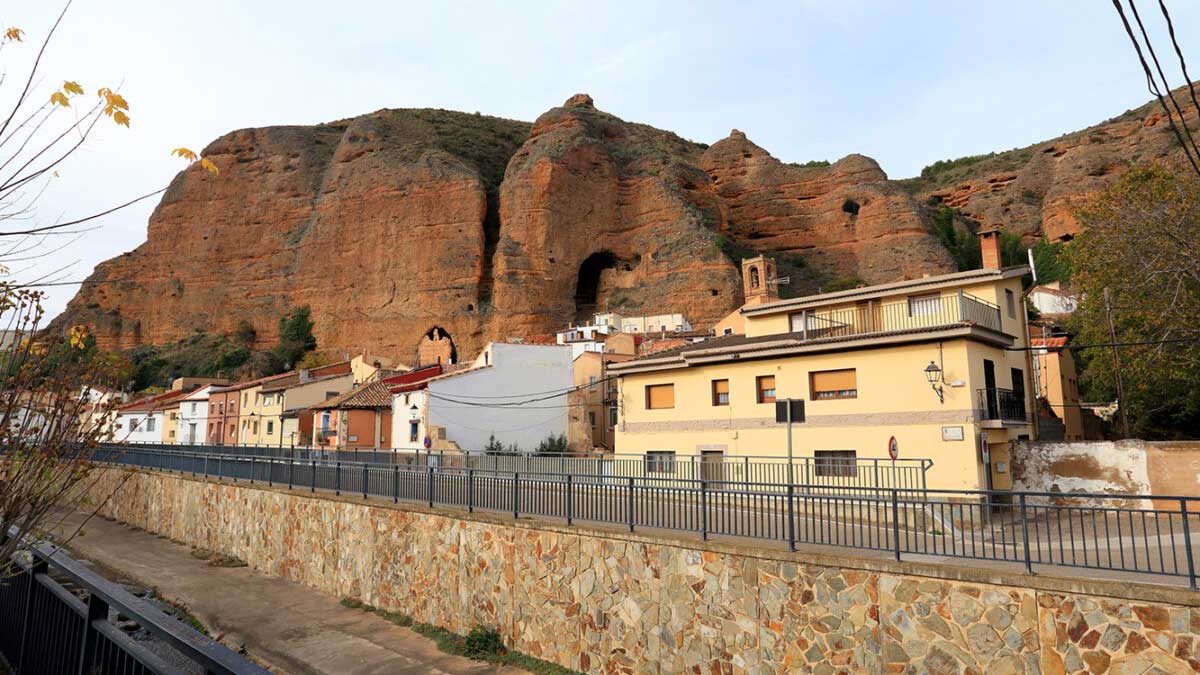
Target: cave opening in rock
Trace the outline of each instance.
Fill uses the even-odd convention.
[[[585,322],[590,321],[593,314],[597,311],[601,277],[602,272],[607,269],[615,269],[617,265],[617,259],[611,251],[604,250],[592,254],[581,263],[578,273],[575,295],[575,318],[577,322]]]
[[[842,206],[842,210],[852,216],[857,216],[861,207],[854,199],[846,199]]]
[[[438,364],[448,365],[457,363],[458,359],[456,347],[448,331],[435,325],[427,331],[421,339],[417,349],[417,366],[425,366]]]

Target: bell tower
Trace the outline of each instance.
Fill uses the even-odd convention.
[[[743,293],[747,305],[762,304],[778,300],[779,298],[775,259],[760,255],[752,258],[742,260]]]

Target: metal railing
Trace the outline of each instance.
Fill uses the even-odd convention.
[[[134,596],[120,586],[104,579],[50,544],[37,542],[22,549],[11,562],[14,574],[0,583],[0,650],[17,675],[105,674],[110,675],[172,674],[181,672],[179,662],[170,664],[159,654],[125,634],[109,617],[123,613],[201,673],[231,675],[268,675],[264,669],[161,611],[147,600]],[[63,583],[79,588],[81,599]]]
[[[1022,422],[1027,421],[1026,403],[1024,395],[1009,389],[989,388],[982,388],[977,390],[977,408],[980,412],[981,419],[988,420],[1011,421]]]
[[[1185,579],[1196,588],[1194,532],[1200,515],[1200,497],[1130,495],[887,489],[748,482],[730,490],[703,477],[660,479],[526,472],[499,474],[471,468],[453,470],[425,467],[151,450],[117,446],[99,449],[96,460],[198,475],[354,495],[371,496],[465,509],[564,519],[568,525],[580,520],[628,527],[693,532],[705,539],[715,535],[785,542],[791,550],[808,545],[887,552],[896,559],[929,556],[1018,564],[1031,574],[1036,566],[1085,568]]]
[[[953,295],[921,298],[915,297],[896,302],[864,303],[854,306],[805,310],[793,316],[793,332],[800,332],[803,340],[814,340],[847,337],[958,325],[978,325],[998,332],[1002,330],[1000,310],[998,306],[964,292]]]
[[[495,475],[516,473],[597,477],[613,479],[632,477],[649,481],[705,480],[715,489],[737,488],[755,484],[775,484],[782,486],[790,482],[834,488],[846,487],[896,489],[922,492],[927,487],[927,471],[934,465],[931,459],[899,459],[795,457],[789,473],[788,462],[776,456],[663,456],[609,453],[597,455],[558,455],[447,453],[438,451],[368,450],[336,450],[318,447],[230,446],[181,446],[169,444],[129,443],[129,447],[187,451],[284,459],[356,462],[376,464],[397,464],[403,467],[435,467],[437,471],[474,470]]]

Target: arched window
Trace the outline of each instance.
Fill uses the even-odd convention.
[[[759,288],[760,284],[760,278],[759,271],[757,267],[751,267],[750,272],[751,280],[751,288]]]

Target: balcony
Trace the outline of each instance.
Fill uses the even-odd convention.
[[[1013,422],[1023,423],[1027,421],[1027,417],[1024,394],[1007,389],[991,388],[989,389],[977,389],[977,408],[980,412],[980,419],[986,421]]]
[[[790,328],[793,333],[800,333],[804,341],[910,331],[963,325],[978,326],[1002,333],[1000,310],[998,306],[966,293],[961,292],[955,295],[912,296],[900,301],[863,302],[853,306],[804,310],[790,316]]]

